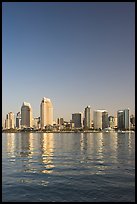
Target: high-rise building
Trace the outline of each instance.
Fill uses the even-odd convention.
[[[40,117],[37,117],[33,119],[33,126],[35,129],[39,129],[40,127]]]
[[[30,103],[24,102],[23,103],[23,104],[21,108],[21,127],[24,128],[28,128],[32,127],[32,109]]]
[[[109,122],[109,126],[110,128],[114,128],[115,126],[114,127],[115,123],[114,124],[115,120],[114,116],[109,116],[108,118]]]
[[[19,130],[21,127],[21,113],[19,111],[16,116],[16,126]]]
[[[81,128],[82,126],[82,114],[80,113],[75,113],[73,114],[72,115],[72,123],[74,123],[75,128]]]
[[[135,124],[135,116],[133,114],[130,116],[130,120],[131,126],[133,126],[134,128]]]
[[[89,129],[91,126],[91,113],[90,106],[88,106],[85,108],[84,115],[84,128],[85,128]]]
[[[9,129],[13,128],[14,130],[15,125],[14,127],[15,123],[14,125],[14,113],[13,112],[9,112],[6,116],[5,124],[5,128],[8,129]]]
[[[103,129],[108,128],[108,112],[105,110],[95,110],[94,113],[93,117],[94,125],[94,129],[98,129],[102,130]]]
[[[59,125],[63,125],[64,123],[64,119],[62,118],[57,118],[57,124]]]
[[[117,123],[118,122],[117,126],[119,130],[129,130],[130,128],[130,120],[129,109],[125,109],[123,110],[118,110],[117,113],[117,121],[118,119]]]
[[[48,98],[46,98],[44,97],[41,102],[40,107],[40,119],[41,129],[45,129],[45,126],[53,125],[53,106],[51,100]]]

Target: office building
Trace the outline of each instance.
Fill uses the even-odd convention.
[[[20,129],[21,127],[21,113],[19,111],[16,116],[16,128]]]
[[[102,130],[103,129],[108,128],[108,112],[105,110],[95,110],[93,115],[94,129],[99,130],[99,129]]]
[[[90,106],[88,106],[85,108],[84,115],[84,128],[89,129],[91,126],[91,113]]]
[[[125,109],[123,110],[118,110],[117,113],[117,121],[118,119],[117,123],[118,121],[117,128],[120,130],[129,130],[130,128],[130,120],[129,109]]]
[[[37,117],[33,119],[33,128],[35,129],[39,129],[40,127],[40,117]]]
[[[41,129],[45,129],[45,126],[49,126],[51,125],[52,127],[53,123],[53,106],[51,100],[48,98],[46,98],[44,97],[41,102],[40,107],[40,119]]]
[[[62,118],[57,118],[57,125],[59,125],[59,126],[64,124],[64,119]]]
[[[109,123],[109,127],[113,129],[115,126],[114,127],[115,123],[115,119],[114,116],[109,116],[108,119]]]
[[[76,113],[72,114],[72,123],[74,123],[74,127],[77,128],[81,128],[82,126],[82,114],[80,113]]]
[[[32,121],[32,109],[30,103],[24,102],[23,103],[23,104],[21,108],[21,127],[24,128],[31,128],[33,126]]]
[[[15,127],[14,117],[14,113],[13,112],[9,112],[6,116],[5,124],[5,128],[8,129],[14,129]]]

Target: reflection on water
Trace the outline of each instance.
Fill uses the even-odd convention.
[[[44,165],[44,170],[41,171],[44,173],[52,173],[54,167],[53,162],[53,158],[54,140],[53,133],[43,133],[41,139],[41,140],[42,156],[41,154],[42,158],[42,161]]]
[[[57,194],[63,192],[63,196],[67,196],[67,192],[71,192],[71,196],[66,197],[68,201],[71,198],[73,193],[81,190],[83,201],[92,201],[88,195],[94,192],[91,196],[95,195],[95,201],[100,198],[107,199],[107,196],[113,197],[115,201],[119,198],[121,201],[134,200],[135,149],[135,133],[120,133],[112,132],[110,133],[61,133],[63,134],[55,133],[13,133],[3,134],[2,146],[3,172],[4,199],[7,200],[6,195],[11,193],[11,198],[8,200],[14,200],[15,195],[12,198],[12,195],[16,194],[16,190],[13,192],[8,189],[8,186],[18,186],[17,188],[21,189],[21,193],[17,193],[18,197],[28,195],[28,191],[24,189],[24,186],[36,188],[36,195],[39,192],[39,199],[41,199],[42,195],[45,200],[45,191],[41,195],[41,189],[42,187],[46,188],[46,193],[49,193],[51,201],[56,201],[58,197],[51,195],[52,187]],[[121,185],[123,189],[120,193],[123,197],[119,197],[117,190]],[[35,195],[31,192],[29,192],[30,198],[26,201],[31,201]],[[110,189],[110,192],[105,193],[106,189]],[[26,195],[22,191],[22,189],[26,192]],[[78,193],[78,198],[73,200],[76,201],[79,197]],[[131,193],[129,197],[127,193]],[[40,202],[37,197],[35,199]],[[24,198],[20,198],[20,202]],[[63,191],[66,186],[65,192]],[[131,195],[132,199],[129,199]],[[105,194],[104,198],[103,191]],[[64,201],[60,199],[59,201]]]
[[[16,133],[7,134],[6,137],[7,141],[6,146],[6,150],[10,158],[14,161],[13,159],[19,156],[23,158],[27,158],[32,164],[38,155],[39,159],[43,164],[44,169],[41,171],[44,173],[51,173],[56,165],[53,162],[54,156],[59,155],[61,151],[68,153],[75,151],[79,151],[80,155],[81,163],[86,159],[90,159],[91,160],[96,159],[97,162],[101,164],[105,163],[110,158],[114,164],[117,160],[124,156],[119,153],[124,151],[124,154],[128,154],[134,150],[134,140],[131,133],[122,134],[112,133],[114,132],[106,134],[102,133],[95,133],[97,134],[89,133],[87,134],[83,133],[75,135],[72,140],[71,136],[58,135],[55,139],[55,134],[51,133],[42,133],[38,134],[34,133],[22,133],[14,134]]]

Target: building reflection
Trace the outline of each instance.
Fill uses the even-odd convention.
[[[7,152],[11,157],[15,157],[16,149],[15,150],[16,144],[16,140],[15,133],[10,133],[8,134],[7,132],[7,143],[6,148],[7,146]]]
[[[49,174],[53,172],[54,164],[53,165],[54,146],[54,138],[53,133],[43,133],[41,137],[41,142],[42,156],[41,154],[42,158],[42,161],[44,165],[44,169],[41,171],[44,173]]]

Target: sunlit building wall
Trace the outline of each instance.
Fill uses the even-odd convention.
[[[14,113],[13,112],[9,112],[6,116],[5,124],[5,128],[8,129],[9,129],[13,128],[14,130],[15,124],[14,117]]]
[[[107,128],[108,128],[108,112],[105,110],[97,110],[95,111],[94,112],[93,117],[94,125],[94,129],[102,129],[100,130]]]
[[[97,110],[95,111],[94,111],[93,115],[94,129],[102,129],[102,112],[98,110]]]
[[[32,121],[32,109],[30,104],[26,102],[23,102],[23,104],[21,108],[21,127],[24,128],[29,128],[33,126]]]
[[[40,107],[40,121],[41,129],[45,129],[45,126],[52,125],[53,125],[53,106],[51,100],[48,98],[46,98],[44,97],[41,102]]]

